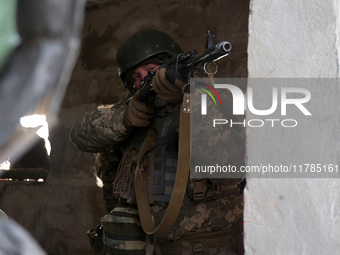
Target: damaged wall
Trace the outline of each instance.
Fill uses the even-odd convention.
[[[122,83],[118,78],[117,68],[115,58],[118,46],[130,35],[137,30],[148,28],[163,30],[171,35],[182,47],[186,51],[195,47],[201,54],[204,48],[206,31],[210,30],[217,34],[217,42],[224,40],[231,42],[232,46],[232,53],[226,58],[219,62],[219,71],[218,76],[235,77],[247,77],[247,50],[249,2],[245,0],[239,1],[208,0],[160,1],[147,1],[128,0],[124,1],[99,1],[99,4],[91,2],[86,11],[81,51],[64,99],[59,116],[59,123],[52,131],[50,135],[51,147],[51,168],[46,183],[33,185],[23,184],[0,184],[0,207],[11,217],[28,230],[39,242],[48,254],[91,254],[91,249],[85,231],[99,224],[99,220],[105,214],[101,189],[96,186],[96,180],[94,176],[94,154],[79,152],[70,142],[68,136],[69,131],[75,120],[85,112],[95,109],[97,105],[114,103],[127,95]]]

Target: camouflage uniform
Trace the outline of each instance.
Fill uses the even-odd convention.
[[[98,177],[102,180],[103,185],[102,190],[103,188],[103,196],[105,208],[109,212],[117,205],[118,199],[114,196],[113,187],[112,183],[113,183],[115,179],[116,173],[115,169],[118,169],[119,164],[120,160],[120,154],[117,150],[116,153],[112,152],[98,153],[96,156],[96,173]]]
[[[159,237],[159,240],[163,243],[178,241],[180,242],[182,237],[203,233],[211,232],[234,228],[239,228],[242,221],[243,213],[243,197],[238,192],[231,194],[216,196],[199,201],[187,201],[183,203],[180,213],[174,225],[169,233],[166,237]],[[122,122],[123,114],[126,108],[126,101],[114,105],[110,108],[98,109],[86,114],[75,123],[70,133],[70,137],[80,150],[91,152],[106,152],[111,158],[120,158],[114,152],[124,153],[125,147],[124,143],[128,138],[131,133],[123,128]],[[167,105],[159,103],[156,109],[156,116],[161,115],[165,112],[172,112],[172,119],[174,124],[178,128],[179,105]],[[167,208],[167,204],[158,204],[151,206],[151,208],[156,224],[160,222]],[[230,185],[237,184],[240,180],[211,180],[209,184]],[[112,186],[113,177],[109,171],[103,170],[99,176],[102,177],[104,172],[107,177],[104,181],[106,187],[113,188],[109,184],[110,182]],[[107,163],[101,166],[111,166]],[[108,198],[114,200],[108,193]]]
[[[156,245],[148,235],[145,241],[147,254],[152,254],[154,247],[155,254],[205,254],[209,255],[220,254],[242,254],[235,243],[235,238],[240,232],[243,208],[243,198],[237,186],[240,180],[236,179],[222,180],[203,179],[189,181],[187,187],[187,193],[182,204],[180,212],[175,223],[167,235],[156,237]],[[102,153],[104,160],[100,160],[98,175],[104,179],[104,187],[107,193],[113,192],[119,198],[119,206],[123,202],[131,209],[135,209],[134,192],[134,174],[138,149],[146,134],[147,128],[136,128],[134,124],[131,128],[123,125],[124,114],[131,109],[128,101],[123,101],[108,108],[97,109],[86,114],[76,122],[70,133],[71,140],[80,150],[89,152]],[[160,31],[151,30],[137,31],[117,50],[118,73],[128,91],[133,92],[135,84],[131,80],[130,72],[151,60],[158,59],[159,63],[153,63],[159,66],[166,60],[183,52],[179,45],[168,35]],[[156,163],[151,164],[161,157],[161,170],[164,175],[170,173],[172,179],[176,172],[176,165],[172,166],[171,174],[164,166],[169,158],[172,163],[177,161],[177,150],[178,142],[179,116],[180,105],[166,104],[157,97],[153,106],[155,111],[153,127],[157,126],[157,121],[163,119],[161,133],[167,135],[160,137],[171,139],[158,140],[155,149],[144,157],[140,166],[149,176],[145,177],[152,179],[157,170]],[[134,216],[123,208],[116,206],[109,215],[102,218],[103,227],[112,231],[104,231],[104,245],[109,246],[105,250],[111,254],[144,254],[144,247],[140,246],[140,234]],[[151,210],[156,224],[160,222],[167,208],[169,200],[153,200],[155,194],[148,193]],[[196,181],[204,184],[206,195],[198,199],[189,200],[194,198],[197,190]],[[229,147],[229,152],[235,149],[232,153],[228,154],[228,159],[234,159],[243,148],[233,148]],[[162,187],[171,193],[173,180],[169,181],[165,177],[161,180],[168,183]],[[218,137],[234,144],[233,139],[228,140],[234,131],[228,130],[223,137]],[[106,170],[105,168],[117,166],[117,159],[121,159],[115,179],[112,183],[115,169]],[[143,180],[147,190],[153,192],[152,187],[156,183],[146,182],[143,175]],[[137,238],[132,240],[130,235],[124,234],[127,229],[136,229],[132,234]],[[104,195],[108,201],[114,201],[111,194]],[[176,143],[161,144],[165,140],[172,140]],[[114,203],[109,202],[106,208],[111,209]],[[133,252],[131,245],[139,244]],[[125,127],[135,130],[129,132]],[[131,224],[132,221],[136,226],[122,224]],[[180,97],[181,89],[176,95]],[[158,151],[162,152],[160,157]],[[174,154],[176,158],[171,158]],[[111,182],[113,187],[109,187]],[[163,148],[172,148],[168,150]]]
[[[123,115],[127,107],[127,102],[124,101],[109,108],[99,108],[91,112],[85,114],[82,118],[77,121],[71,130],[70,135],[72,142],[76,145],[78,149],[82,151],[98,153],[99,152],[108,152],[113,150],[115,145],[117,146],[126,140],[130,133],[123,128]]]

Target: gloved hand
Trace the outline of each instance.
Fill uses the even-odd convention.
[[[179,103],[183,100],[183,96],[182,89],[186,83],[186,81],[173,70],[168,67],[167,65],[162,65],[155,75],[153,79],[152,84],[154,91],[157,93],[158,97],[167,103],[175,104]]]
[[[139,99],[139,92],[137,92],[130,100],[128,104],[128,106],[124,114],[123,119],[123,124],[126,129],[131,131],[134,127],[145,127],[149,126],[153,117],[154,112],[154,108],[150,106],[146,106],[146,104]]]

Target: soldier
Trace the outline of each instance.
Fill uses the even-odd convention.
[[[140,226],[136,203],[134,174],[135,174],[139,151],[147,135],[153,128],[157,137],[154,145],[141,160],[139,166],[147,194],[155,226],[160,223],[168,207],[174,184],[178,156],[178,139],[180,105],[183,99],[183,94],[182,90],[186,83],[185,79],[164,64],[167,59],[182,53],[181,47],[168,35],[160,31],[152,30],[143,30],[134,34],[122,44],[117,53],[117,59],[120,77],[132,96],[128,99],[118,103],[110,108],[97,109],[85,115],[76,122],[70,133],[71,140],[80,150],[90,152],[113,153],[117,155],[121,155],[119,167],[113,183],[113,191],[118,200],[118,204],[111,212],[102,219],[104,230],[104,249],[107,254],[237,254],[243,253],[240,238],[243,207],[243,198],[237,185],[239,180],[234,181],[194,180],[189,180],[183,201],[177,201],[181,208],[175,222],[164,235],[145,235]],[[153,104],[146,104],[140,100],[139,92],[140,85],[149,72],[156,72],[152,82],[153,89],[157,94]]]

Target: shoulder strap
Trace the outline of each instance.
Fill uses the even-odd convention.
[[[179,145],[177,171],[173,190],[169,204],[164,216],[159,225],[155,226],[152,215],[151,213],[147,195],[139,167],[140,162],[146,152],[154,147],[156,143],[156,130],[152,131],[152,126],[146,139],[142,145],[138,157],[138,161],[135,173],[135,190],[138,209],[141,222],[143,229],[147,234],[160,235],[167,234],[175,222],[181,208],[186,188],[190,167],[190,100],[189,95],[184,95],[183,104],[181,108],[180,114]]]

